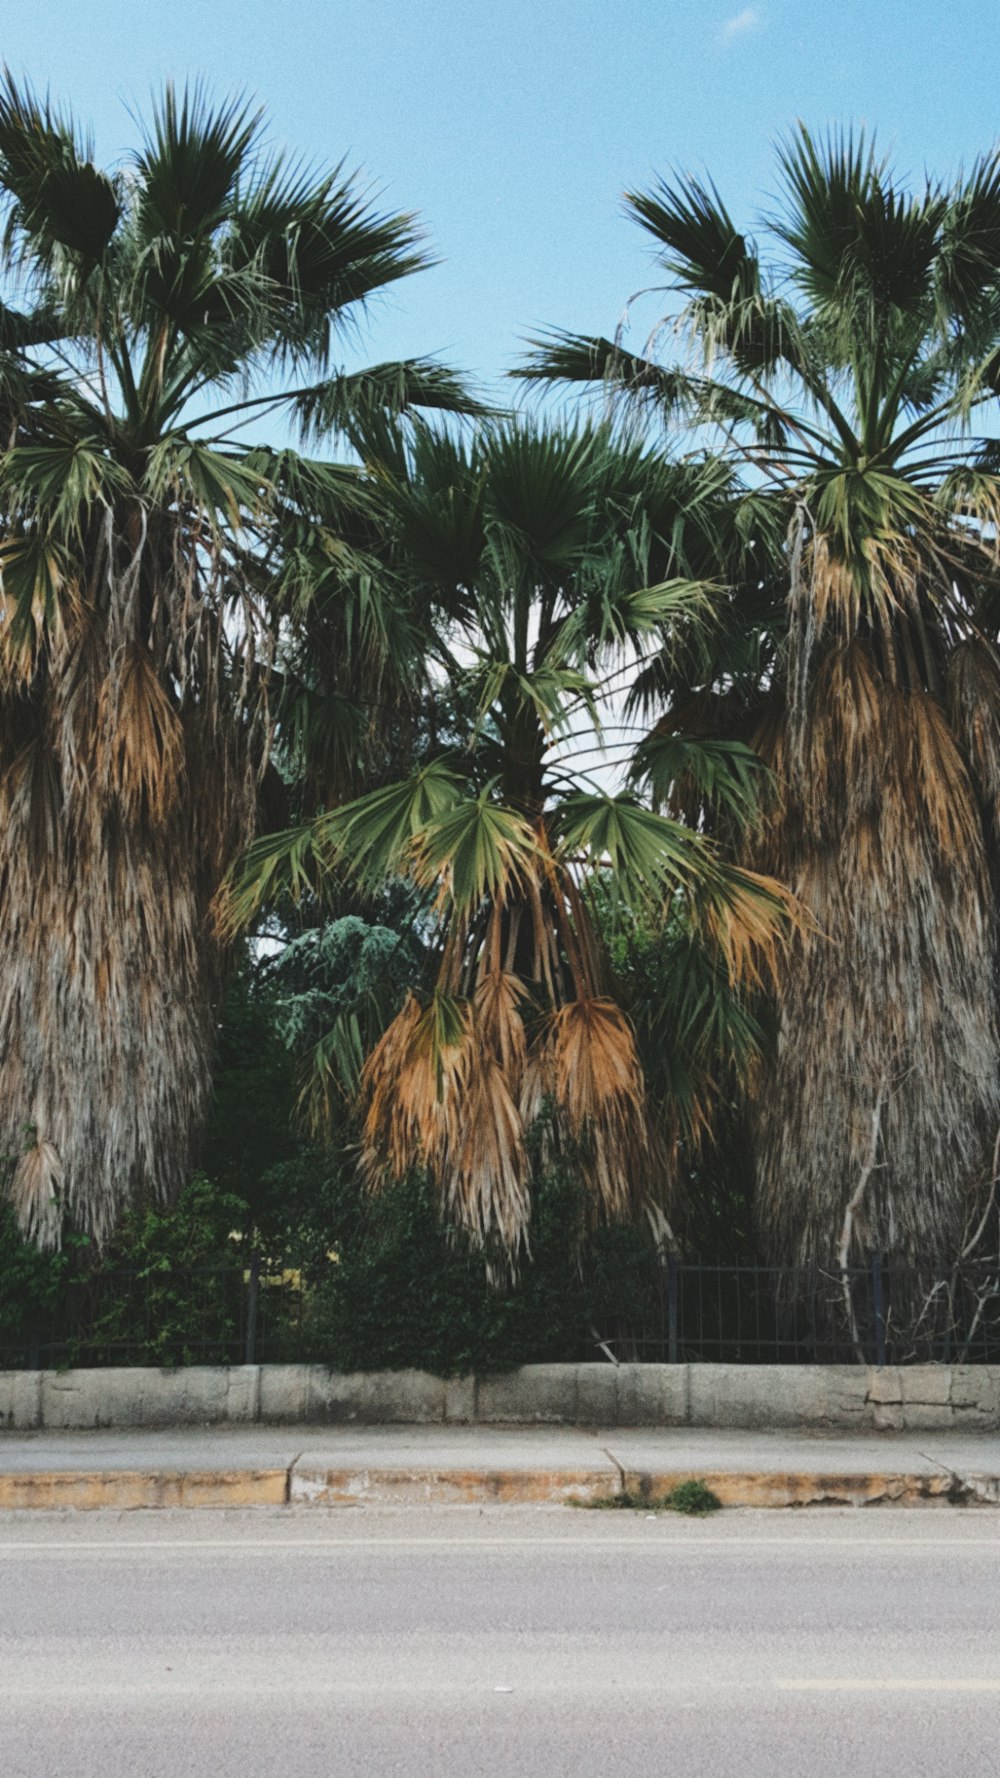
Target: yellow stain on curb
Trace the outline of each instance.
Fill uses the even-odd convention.
[[[663,1497],[686,1481],[705,1482],[724,1506],[766,1508],[828,1504],[851,1505],[945,1503],[955,1498],[955,1479],[949,1474],[901,1474],[695,1471],[617,1474],[605,1470],[569,1471],[421,1469],[308,1469],[308,1464],[292,1470],[164,1471],[47,1472],[32,1474],[0,1474],[0,1511],[32,1509],[125,1510],[156,1507],[347,1506],[369,1503],[456,1504],[502,1503],[547,1504],[600,1502],[624,1488],[641,1502]],[[981,1476],[963,1498],[984,1504],[999,1503],[998,1479]]]
[[[48,1472],[37,1474],[0,1474],[0,1510],[47,1509],[97,1510],[102,1508],[120,1510],[163,1507],[235,1507],[283,1505],[287,1500],[288,1478],[285,1469],[268,1470],[187,1472],[171,1471]]]
[[[663,1497],[681,1484],[693,1480],[703,1481],[717,1496],[723,1506],[776,1507],[819,1505],[851,1505],[945,1503],[956,1498],[956,1479],[949,1471],[930,1474],[885,1473],[715,1472],[684,1472],[629,1474],[624,1478],[627,1490],[642,1498]],[[998,1492],[997,1478],[976,1476],[964,1498],[984,1504],[999,1504],[987,1497],[988,1491]],[[977,1498],[978,1488],[987,1492]]]

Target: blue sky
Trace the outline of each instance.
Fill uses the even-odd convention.
[[[136,138],[131,115],[167,77],[205,76],[220,95],[245,88],[269,107],[272,138],[319,160],[361,167],[389,207],[419,210],[443,264],[397,288],[373,314],[368,357],[437,351],[490,385],[516,358],[524,335],[548,323],[586,331],[613,331],[628,296],[655,275],[641,232],[621,217],[621,191],[675,165],[710,171],[739,221],[774,189],[772,143],[799,115],[816,128],[842,120],[874,126],[906,170],[949,172],[1000,136],[995,46],[1000,7],[992,0],[822,0],[633,0],[628,6],[574,0],[316,0],[173,0],[3,0],[0,55],[94,125],[100,157],[112,160]],[[636,312],[638,321],[656,317],[648,302]]]

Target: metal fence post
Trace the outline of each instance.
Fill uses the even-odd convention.
[[[666,1262],[668,1325],[668,1362],[675,1365],[678,1361],[678,1300],[679,1266],[676,1254],[669,1253]]]
[[[256,1362],[256,1351],[261,1255],[255,1247],[251,1252],[247,1291],[244,1362],[250,1366]]]
[[[886,1363],[886,1332],[883,1265],[883,1256],[876,1252],[871,1255],[871,1277],[874,1320],[875,1364],[878,1368],[884,1367]]]

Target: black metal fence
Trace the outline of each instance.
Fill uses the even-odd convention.
[[[1000,1261],[974,1262],[941,1276],[894,1268],[877,1253],[865,1265],[837,1271],[776,1269],[753,1262],[688,1260],[664,1255],[659,1271],[659,1288],[642,1315],[590,1328],[577,1356],[609,1356],[621,1362],[839,1363],[900,1364],[916,1362],[1000,1363]]]
[[[68,1366],[168,1366],[306,1361],[309,1357],[304,1315],[307,1293],[300,1274],[254,1252],[245,1267],[230,1263],[177,1269],[107,1269],[73,1281],[52,1306],[20,1321],[19,1327],[5,1327],[0,1313],[0,1368],[60,1368]]]
[[[639,1296],[644,1307],[581,1327],[575,1344],[538,1351],[538,1359],[634,1362],[840,1363],[899,1364],[910,1362],[1000,1363],[1000,1262],[977,1262],[940,1277],[901,1272],[877,1256],[848,1272],[782,1271],[752,1262],[709,1262],[664,1255],[652,1259]],[[5,1327],[0,1307],[0,1368],[57,1368],[73,1365],[178,1365],[286,1362],[337,1363],[309,1313],[310,1288],[300,1273],[255,1252],[245,1262],[187,1269],[102,1271],[73,1283],[50,1309]]]

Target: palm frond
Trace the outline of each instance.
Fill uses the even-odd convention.
[[[58,116],[47,101],[42,104],[26,86],[19,87],[5,68],[0,85],[0,188],[13,206],[8,216],[7,237],[9,247],[19,233],[44,264],[51,268],[60,248],[78,256],[86,268],[99,262],[118,225],[121,209],[115,182],[94,165],[71,122]]]
[[[415,411],[438,410],[468,416],[484,417],[491,411],[470,392],[463,379],[452,370],[429,359],[412,359],[378,364],[361,371],[339,374],[316,384],[294,397],[292,408],[305,437],[318,438],[339,433],[362,437],[373,416],[386,415],[396,417]]]
[[[636,788],[646,788],[655,808],[668,808],[681,815],[694,828],[703,809],[730,816],[742,829],[756,820],[766,793],[768,774],[760,758],[742,742],[681,734],[663,724],[638,744],[630,764],[629,776]]]
[[[628,192],[625,200],[632,214],[665,250],[663,261],[677,278],[680,289],[728,301],[757,294],[760,286],[759,264],[755,253],[737,228],[715,188],[690,175],[678,175],[672,183],[661,178],[649,192]]]

